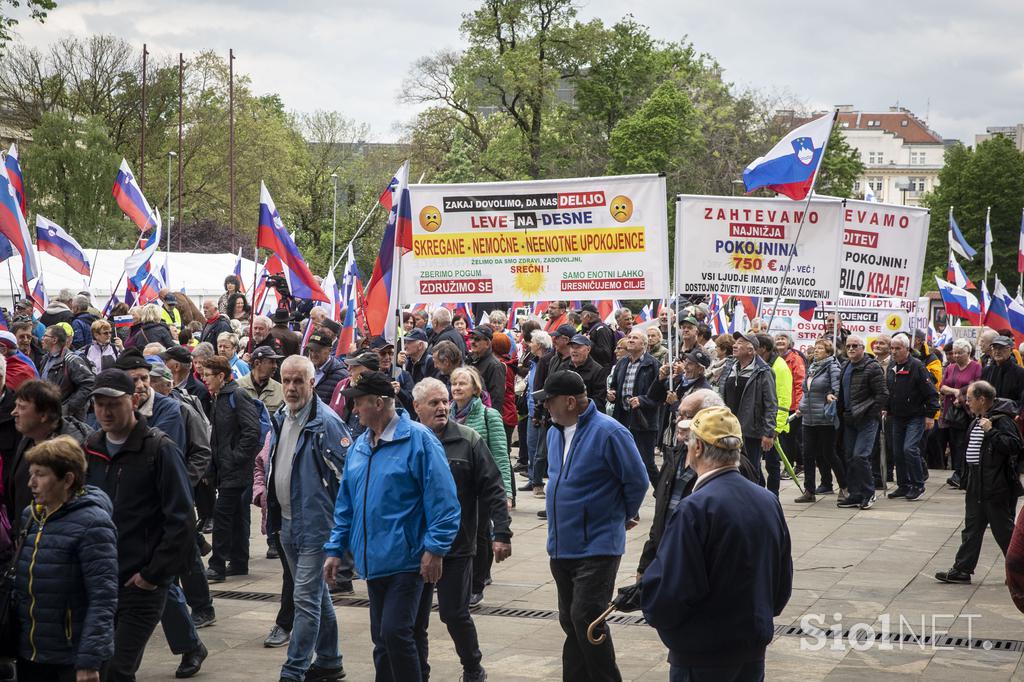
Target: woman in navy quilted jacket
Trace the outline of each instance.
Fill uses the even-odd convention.
[[[34,502],[25,510],[22,527],[27,531],[18,557],[16,583],[20,636],[17,665],[19,680],[71,682],[99,681],[104,664],[113,654],[114,615],[117,603],[117,557],[115,528],[111,518],[112,506],[107,494],[92,486],[84,486],[86,463],[81,447],[70,436],[61,436],[35,445],[25,456],[31,467],[29,483]]]

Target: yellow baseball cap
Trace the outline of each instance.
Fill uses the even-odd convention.
[[[687,426],[701,440],[712,445],[718,446],[720,440],[727,437],[732,437],[742,440],[742,433],[739,421],[727,407],[718,406],[701,409],[694,417]]]

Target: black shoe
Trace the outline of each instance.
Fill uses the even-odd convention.
[[[278,625],[275,624],[262,644],[266,648],[278,648],[287,645],[290,640],[290,633],[286,631]]]
[[[900,486],[894,490],[887,495],[887,499],[894,499],[906,497],[908,493],[908,488]]]
[[[474,671],[464,671],[461,678],[462,682],[484,682],[488,679],[486,671],[481,666]]]
[[[521,492],[531,492],[534,487],[532,483],[528,481],[527,483],[520,487],[516,489]]]
[[[956,472],[946,480],[946,484],[955,489],[961,489],[961,480],[958,474]]]
[[[970,574],[958,570],[954,568],[947,571],[943,571],[935,573],[935,579],[942,583],[963,584],[971,584],[971,578]]]
[[[229,565],[225,573],[226,576],[247,576],[249,572],[247,567],[241,568],[237,568],[233,566]]]
[[[191,616],[192,623],[196,629],[198,629],[212,625],[216,622],[215,610],[211,607],[204,609],[197,609],[192,611]]]
[[[213,519],[208,519],[203,523],[202,528],[202,533],[209,534],[213,533]]]
[[[469,606],[474,607],[478,605],[482,602],[483,596],[482,591],[477,593],[472,593],[469,600]]]
[[[816,487],[814,494],[819,495],[833,494],[834,492],[833,487],[822,484]]]
[[[328,668],[324,668],[314,664],[306,671],[304,679],[307,682],[332,682],[338,680],[344,679],[346,675],[342,666]]]
[[[189,678],[197,674],[200,670],[204,661],[208,655],[208,651],[204,644],[200,642],[199,646],[195,649],[182,655],[181,662],[175,672],[175,678]]]
[[[516,473],[526,473],[528,470],[528,465],[519,463],[512,469]]]
[[[353,595],[355,594],[352,581],[348,580],[346,581],[336,581],[334,585],[330,586],[329,591],[332,594],[347,596]]]
[[[277,548],[272,546],[268,546],[266,553],[266,559],[279,559],[280,556]]]
[[[541,510],[537,512],[537,517],[541,519],[547,519],[546,510]]]
[[[861,502],[860,509],[864,510],[872,508],[876,500],[876,496],[873,494],[868,498],[864,498]]]
[[[837,507],[842,508],[858,508],[861,506],[862,500],[859,496],[853,496],[851,495],[837,502]]]
[[[925,488],[923,487],[914,488],[908,491],[905,497],[906,501],[918,501],[923,497],[925,492]]]
[[[209,555],[212,551],[212,545],[205,538],[202,534],[198,534],[198,547],[200,552],[200,556],[205,556]]]
[[[226,578],[225,573],[212,568],[208,568],[206,572],[207,583],[221,583],[225,582]]]

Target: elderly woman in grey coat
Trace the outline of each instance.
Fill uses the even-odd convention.
[[[814,503],[818,494],[831,494],[833,490],[832,476],[833,472],[842,492],[846,488],[845,466],[836,451],[836,431],[838,422],[835,402],[838,396],[841,370],[839,361],[834,357],[834,348],[831,340],[822,337],[816,341],[813,349],[812,362],[807,371],[804,383],[804,391],[797,413],[802,418],[805,489],[804,494],[794,500],[798,503]],[[821,473],[821,485],[816,487],[816,465]]]

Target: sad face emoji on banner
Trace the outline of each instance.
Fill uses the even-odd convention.
[[[431,205],[427,205],[420,211],[419,220],[421,227],[428,232],[434,232],[441,226],[442,218],[439,209]]]
[[[633,212],[633,204],[630,198],[623,195],[618,195],[611,200],[609,207],[610,213],[613,219],[621,223],[628,221],[631,217]]]

